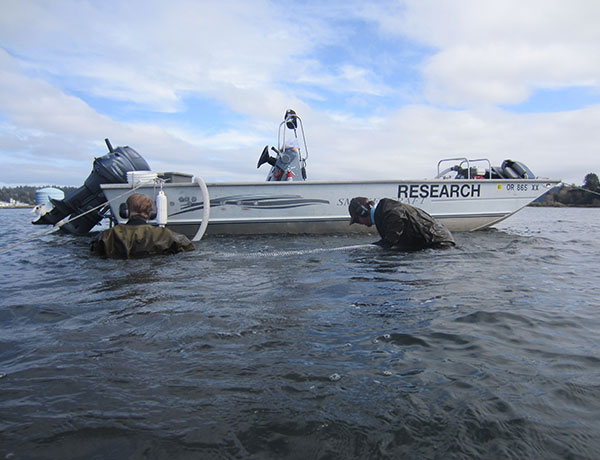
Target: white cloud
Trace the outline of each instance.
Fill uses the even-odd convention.
[[[383,33],[394,36],[404,35],[431,48],[431,57],[424,63],[423,74],[425,79],[426,93],[432,102],[460,106],[488,104],[515,104],[526,100],[536,88],[556,88],[572,86],[593,86],[598,88],[600,84],[600,48],[596,45],[600,40],[600,3],[594,0],[577,0],[566,3],[560,0],[534,0],[530,1],[510,0],[499,2],[468,0],[449,2],[437,0],[406,0],[403,9],[369,7],[364,10],[367,17],[378,22]]]
[[[524,161],[535,173],[578,182],[591,170],[600,136],[596,132],[600,116],[598,106],[563,113],[515,114],[493,107],[525,101],[535,89],[586,85],[598,88],[598,8],[595,2],[517,2],[437,1],[313,3],[153,1],[88,3],[68,0],[50,3],[25,0],[11,3],[0,19],[0,153],[7,168],[0,176],[2,183],[58,183],[79,185],[89,172],[93,158],[104,153],[103,137],[110,137],[114,145],[128,144],[137,149],[155,169],[200,173],[208,180],[263,179],[267,171],[254,168],[263,144],[277,142],[277,127],[286,108],[295,108],[305,122],[310,152],[308,176],[313,179],[431,177],[440,158],[451,156],[488,156],[497,164],[507,157]],[[180,113],[189,96],[216,101],[242,121],[211,130],[167,116],[159,123],[126,117],[129,110]],[[411,47],[385,46],[409,38],[431,53],[421,64],[422,82],[394,81],[383,69],[398,67]],[[382,50],[373,47],[345,52],[349,37],[371,33],[377,24]],[[415,103],[427,97],[440,107]],[[414,102],[403,106],[399,95]],[[406,95],[407,88],[423,93]],[[361,110],[349,111],[340,102]],[[464,107],[456,111],[445,105]]]

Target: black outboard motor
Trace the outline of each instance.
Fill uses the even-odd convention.
[[[32,224],[43,225],[54,225],[70,215],[74,217],[100,205],[107,201],[99,184],[114,183],[127,183],[127,171],[150,170],[148,163],[133,149],[128,146],[113,148],[109,140],[105,138],[109,153],[94,160],[92,171],[81,187],[70,194],[62,200],[50,199],[54,207],[51,211],[41,216]],[[71,222],[62,225],[61,229],[69,233],[80,235],[88,233],[104,216],[109,207],[105,207],[89,213]]]
[[[506,160],[502,163],[501,168],[504,176],[510,179],[533,179],[536,177],[526,165],[520,162],[511,160]]]

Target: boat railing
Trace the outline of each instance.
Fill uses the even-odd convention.
[[[293,131],[299,152],[298,152],[300,160],[305,162],[308,157],[308,152],[303,125],[301,118],[290,110],[286,115],[285,119],[280,123],[278,133],[278,149],[281,153],[285,150],[286,144],[286,127]],[[304,152],[304,156],[302,155],[300,143],[297,132],[298,124],[300,128]]]
[[[473,159],[469,159],[465,157],[457,157],[455,158],[451,158],[443,159],[438,162],[437,169],[437,174],[436,178],[441,178],[445,176],[448,172],[454,171],[458,172],[466,169],[467,172],[467,179],[471,179],[471,165],[474,163],[479,163],[484,162],[487,164],[487,168],[488,178],[491,179],[492,177],[492,169],[491,162],[486,158]],[[459,163],[440,171],[441,164],[447,162],[451,162],[459,162]],[[462,166],[466,164],[466,168]]]

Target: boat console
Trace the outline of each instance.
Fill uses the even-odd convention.
[[[279,124],[278,139],[278,144],[277,148],[273,147],[270,150],[274,152],[276,156],[274,157],[269,154],[269,145],[265,146],[257,163],[257,168],[266,163],[272,166],[267,176],[267,181],[295,181],[307,179],[306,168],[306,162],[308,154],[302,121],[293,109],[289,109],[284,116],[284,120]],[[300,136],[298,136],[298,126],[300,129]]]

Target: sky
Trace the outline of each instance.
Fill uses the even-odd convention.
[[[138,151],[155,171],[176,171],[198,175],[206,181],[265,180],[267,167],[255,168],[264,145],[276,145],[278,128],[287,109],[295,109],[303,122],[309,154],[307,169],[309,180],[420,179],[435,176],[439,159],[454,157],[487,158],[496,166],[506,159],[522,161],[537,175],[581,185],[587,172],[600,173],[600,2],[596,0],[325,0],[127,0],[0,0],[0,186],[43,185],[81,186],[90,172],[95,158],[107,153],[105,137],[115,146],[128,145]]]

